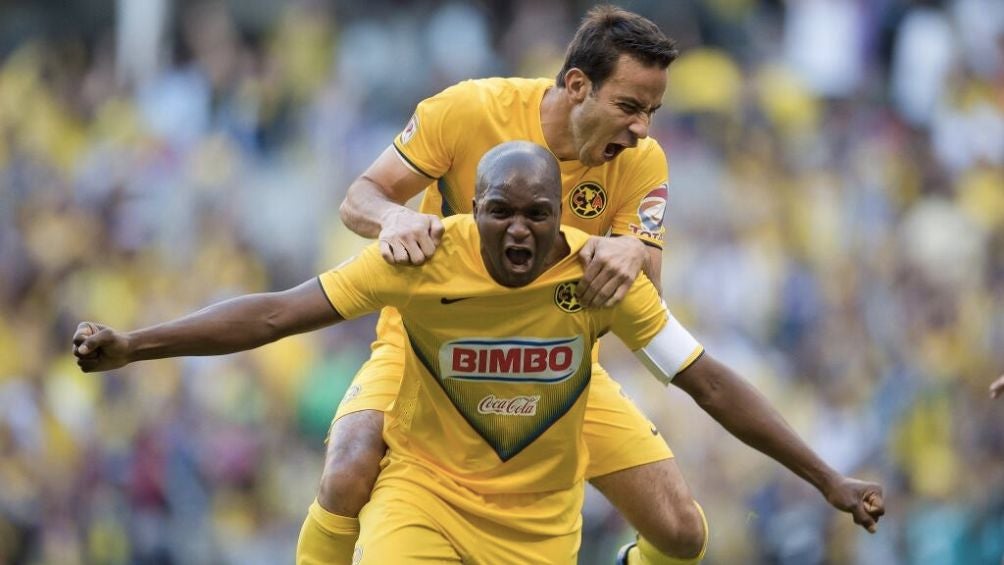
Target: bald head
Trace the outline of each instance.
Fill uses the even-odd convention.
[[[501,144],[488,151],[482,158],[478,165],[473,210],[481,241],[481,254],[488,272],[500,284],[511,288],[528,284],[567,253],[567,245],[560,236],[561,190],[560,168],[553,154],[545,148],[530,142],[516,141]]]
[[[512,141],[497,145],[486,153],[479,162],[476,174],[475,201],[479,201],[490,188],[506,193],[519,187],[536,187],[540,193],[559,202],[561,195],[561,179],[559,165],[553,154],[542,146],[526,141]]]

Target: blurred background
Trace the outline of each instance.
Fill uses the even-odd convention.
[[[336,210],[347,186],[401,129],[418,101],[463,78],[497,75],[552,76],[587,2],[303,1],[78,0],[0,4],[0,563],[56,564],[292,563],[296,536],[322,470],[323,438],[336,405],[368,351],[374,318],[284,341],[247,354],[143,363],[109,374],[83,375],[72,362],[70,339],[78,320],[94,320],[125,329],[158,322],[238,294],[290,287],[340,262],[366,243],[342,227]],[[666,102],[651,130],[668,151],[671,175],[663,285],[670,307],[711,351],[752,380],[832,466],[885,485],[888,513],[871,537],[789,472],[729,436],[677,389],[662,390],[618,343],[604,346],[604,362],[664,432],[712,525],[708,563],[998,564],[1004,551],[1004,401],[990,402],[986,387],[1004,368],[1004,3],[999,0],[640,0],[622,4],[651,18],[679,42],[684,54],[671,68]],[[587,496],[581,563],[608,563],[633,533],[595,491]]]

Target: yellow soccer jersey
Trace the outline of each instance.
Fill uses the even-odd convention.
[[[420,103],[408,124],[393,142],[397,152],[413,169],[435,181],[424,194],[420,208],[422,212],[448,217],[454,213],[471,213],[477,164],[487,151],[502,142],[526,139],[547,148],[540,120],[540,105],[546,90],[554,85],[554,79],[491,78],[464,81]],[[661,248],[664,236],[663,219],[667,199],[668,168],[664,151],[653,138],[645,138],[634,148],[625,150],[615,159],[598,167],[587,167],[577,160],[561,162],[563,197],[562,223],[582,230],[591,235],[634,235],[647,244]]]
[[[640,276],[623,302],[611,309],[583,309],[572,292],[583,272],[576,254],[589,236],[573,227],[562,230],[573,252],[526,287],[510,288],[499,285],[488,275],[480,255],[480,238],[471,215],[460,215],[444,220],[446,230],[439,251],[421,268],[387,265],[374,244],[357,258],[320,276],[320,282],[331,303],[344,318],[353,318],[387,305],[396,307],[402,316],[405,333],[405,373],[397,399],[387,414],[384,436],[394,457],[429,470],[427,487],[458,506],[477,510],[463,491],[484,494],[570,491],[547,504],[565,524],[550,524],[558,531],[577,518],[579,496],[575,487],[583,478],[587,456],[581,432],[591,369],[590,352],[597,337],[611,330],[633,351],[646,345],[667,323],[668,313],[647,277]]]

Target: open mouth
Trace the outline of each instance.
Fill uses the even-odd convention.
[[[505,256],[509,263],[517,270],[523,270],[529,268],[533,258],[533,253],[531,249],[520,247],[507,247],[505,250]]]
[[[614,159],[621,152],[625,149],[625,146],[615,143],[610,143],[606,145],[603,154],[604,158],[608,161]]]

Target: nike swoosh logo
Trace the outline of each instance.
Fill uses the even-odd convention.
[[[446,305],[455,303],[461,301],[466,300],[473,297],[448,298],[443,297],[445,298],[441,298],[441,304],[442,304]]]

